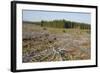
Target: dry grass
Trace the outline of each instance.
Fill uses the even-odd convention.
[[[23,62],[37,62],[54,61],[60,61],[77,60],[83,60],[90,59],[91,48],[90,43],[91,42],[90,37],[90,33],[87,33],[91,30],[87,30],[73,29],[67,29],[59,28],[61,29],[56,28],[42,27],[36,25],[28,24],[23,24],[23,37],[25,37],[27,38],[23,38],[23,50],[22,48],[23,52],[22,54],[23,56]],[[28,39],[26,36],[29,36]],[[29,33],[27,34],[25,35],[25,33]],[[28,35],[29,34],[31,35]]]

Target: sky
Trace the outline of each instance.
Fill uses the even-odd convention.
[[[52,20],[59,20],[63,19],[67,20],[74,21],[78,22],[91,24],[91,14],[89,13],[84,13],[80,12],[82,13],[76,12],[63,12],[59,11],[61,12],[51,11],[41,11],[27,10],[23,10],[23,14],[21,15],[23,15],[22,19],[24,20],[22,21],[30,21],[35,22],[43,20],[51,21]]]

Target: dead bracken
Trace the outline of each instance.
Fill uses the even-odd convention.
[[[35,25],[31,25],[31,27],[30,27],[29,23],[28,25],[23,25],[23,42],[22,57],[23,55],[22,60],[24,63],[31,62],[46,62],[50,61],[48,62],[55,61],[61,61],[78,60],[83,60],[90,59],[90,53],[91,49],[90,44],[90,34],[87,33],[87,31],[78,29],[63,29],[51,28],[45,27],[45,30],[44,27],[37,26]],[[27,30],[26,28],[27,26]]]

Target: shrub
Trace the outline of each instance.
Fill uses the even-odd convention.
[[[43,28],[43,30],[47,30],[47,28]]]
[[[63,30],[64,33],[67,31]]]

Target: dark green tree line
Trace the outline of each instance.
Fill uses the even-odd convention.
[[[90,24],[82,23],[70,21],[64,20],[54,20],[52,21],[41,21],[40,24],[42,27],[48,27],[61,28],[75,28],[86,29],[90,29]]]

